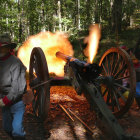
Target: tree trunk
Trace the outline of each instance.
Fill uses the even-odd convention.
[[[112,27],[113,31],[117,32],[115,33],[120,33],[121,31],[122,16],[122,0],[114,0],[113,6],[112,9]]]
[[[7,30],[6,28],[7,32],[9,29],[8,30],[9,21],[8,16],[7,14],[6,21],[6,26]],[[8,10],[8,5],[6,3],[6,10]]]
[[[21,14],[21,5],[20,0],[18,0],[18,22],[19,20],[18,25],[18,29],[19,33],[18,40],[19,43],[22,42],[22,27]]]
[[[91,8],[90,9],[91,5],[90,7],[91,0],[86,0],[86,25],[85,23],[86,27],[84,28],[88,29],[88,28],[91,23],[91,16],[90,12]]]
[[[74,13],[75,19],[75,24],[78,30],[80,29],[80,0],[76,0],[75,3],[76,7],[75,5],[75,15]]]
[[[62,26],[61,21],[62,23],[61,16],[61,4],[59,0],[58,3],[58,12],[59,24],[59,31],[62,31]]]
[[[46,29],[46,0],[43,0],[42,7],[42,26],[43,24],[42,30],[45,31]],[[39,20],[38,23],[40,22]]]
[[[80,0],[77,0],[77,27],[80,31]]]
[[[99,23],[100,21],[99,13],[98,0],[95,0],[95,23]]]

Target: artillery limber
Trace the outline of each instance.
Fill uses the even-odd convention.
[[[119,48],[112,48],[106,51],[103,55],[99,63],[100,64],[94,64],[96,63],[91,64],[66,55],[60,52],[55,53],[57,57],[66,61],[66,65],[64,67],[64,77],[51,77],[49,74],[48,68],[45,56],[41,48],[37,47],[32,50],[30,60],[29,77],[30,85],[33,90],[34,98],[32,105],[35,114],[39,119],[45,120],[48,114],[50,101],[50,87],[58,85],[72,85],[80,96],[83,92],[91,107],[95,112],[101,121],[110,131],[115,139],[132,139],[135,137],[126,136],[123,131],[116,118],[122,117],[129,109],[133,102],[135,92],[136,80],[135,70],[133,66],[132,60],[126,51]],[[127,92],[127,99],[123,94]]]

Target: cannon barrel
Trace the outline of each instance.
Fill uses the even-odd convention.
[[[60,58],[67,62],[70,61],[79,60],[75,58],[67,55],[59,51],[57,52],[56,53],[56,57]]]
[[[82,78],[89,82],[91,81],[91,82],[97,77],[98,77],[101,71],[101,69],[98,64],[94,63],[92,64],[88,63],[85,61],[80,61],[79,59],[66,55],[61,52],[57,52],[56,55],[56,57],[60,58],[65,61],[69,63],[69,65],[73,68],[75,72],[80,74]]]

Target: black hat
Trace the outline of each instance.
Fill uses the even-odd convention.
[[[11,49],[12,49],[16,48],[17,44],[16,43],[12,43],[11,40],[10,35],[7,33],[3,33],[5,34],[0,35],[0,47],[7,47]]]

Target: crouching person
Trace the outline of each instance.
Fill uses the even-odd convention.
[[[2,34],[4,35],[0,35],[0,106],[2,109],[2,115],[3,127],[7,134],[13,138],[13,140],[24,140],[25,138],[25,133],[23,125],[23,118],[25,110],[25,105],[22,100],[22,97],[26,90],[26,80],[25,78],[26,68],[19,59],[15,56],[13,54],[11,50],[13,50],[16,46],[16,44],[11,42],[10,36],[7,34]]]

